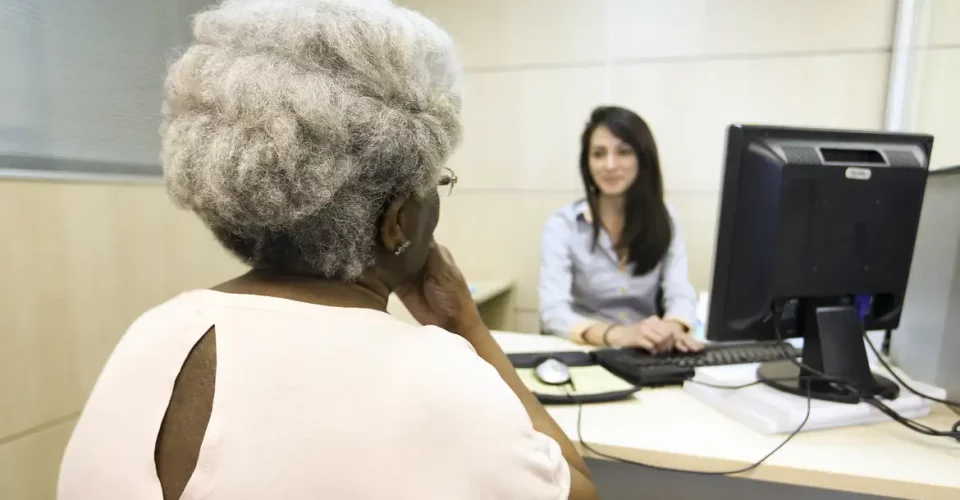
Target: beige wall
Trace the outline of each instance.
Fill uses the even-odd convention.
[[[919,11],[917,48],[915,54],[915,71],[911,90],[913,99],[910,101],[905,120],[907,129],[933,134],[935,138],[931,168],[960,165],[960,0],[919,0]]]
[[[211,285],[238,273],[243,267],[226,254],[192,215],[177,210],[168,203],[161,185],[104,185],[0,180],[0,333],[0,499],[50,499],[60,455],[76,417],[105,360],[127,325],[140,313],[183,290]]]
[[[660,147],[669,203],[677,210],[689,250],[691,278],[698,289],[709,288],[725,126],[735,122],[880,129],[883,121],[896,2],[890,0],[490,0],[398,0],[402,4],[421,10],[452,34],[465,65],[464,142],[450,163],[462,180],[452,198],[445,202],[439,235],[452,249],[470,278],[514,278],[518,284],[518,330],[536,332],[539,237],[541,226],[552,210],[582,195],[577,169],[578,137],[589,112],[597,104],[614,103],[635,109],[652,125]]]

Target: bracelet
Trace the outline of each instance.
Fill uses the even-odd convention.
[[[602,335],[602,342],[605,347],[612,347],[608,340],[608,336],[611,332],[617,325],[609,325],[604,331]]]

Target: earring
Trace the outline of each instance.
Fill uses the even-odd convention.
[[[404,241],[395,251],[395,256],[400,256],[403,252],[407,250],[411,243],[410,241]]]

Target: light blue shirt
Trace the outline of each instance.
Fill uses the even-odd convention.
[[[673,237],[666,254],[653,270],[642,276],[633,276],[633,263],[622,267],[607,231],[600,229],[596,251],[593,246],[593,229],[586,200],[580,200],[555,211],[546,223],[542,238],[539,292],[541,325],[545,332],[577,340],[590,325],[599,322],[618,324],[633,324],[647,317],[657,315],[657,298],[659,290],[663,290],[664,317],[675,319],[692,328],[696,321],[696,293],[688,278],[687,257],[684,242],[675,217],[670,210]]]

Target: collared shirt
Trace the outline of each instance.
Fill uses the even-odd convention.
[[[696,322],[696,293],[688,278],[686,249],[679,227],[671,210],[673,238],[665,255],[651,272],[634,277],[634,264],[621,262],[607,232],[601,228],[596,249],[593,240],[593,229],[589,207],[585,200],[580,200],[562,208],[553,213],[546,223],[542,238],[539,295],[541,324],[545,332],[565,337],[580,342],[585,331],[596,323],[631,324],[658,313],[658,295],[662,288],[664,318],[673,319],[691,328]]]

